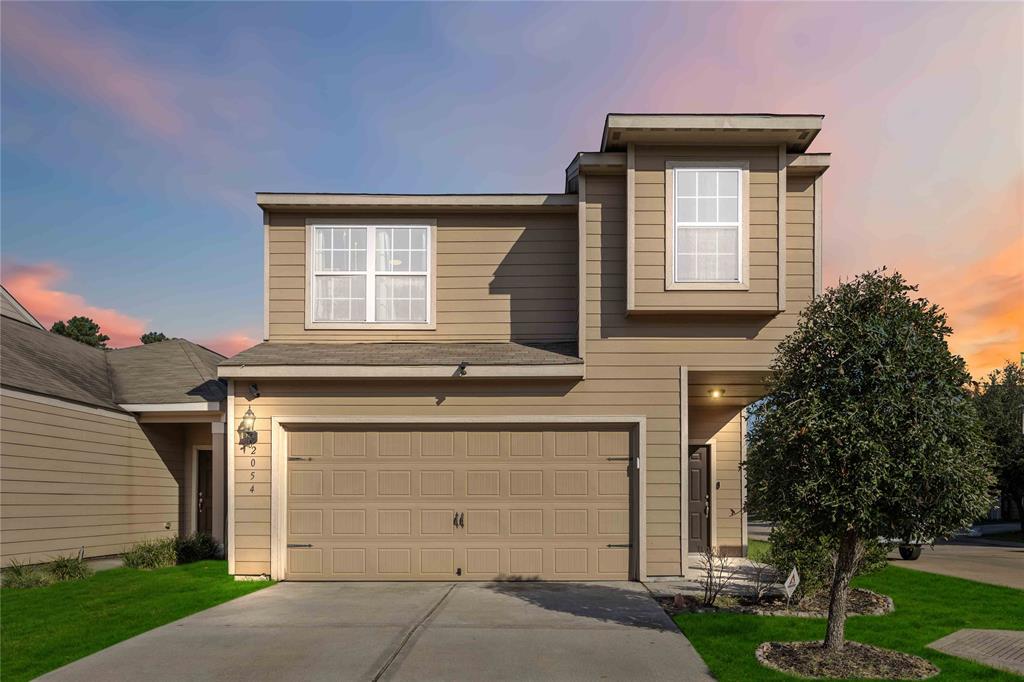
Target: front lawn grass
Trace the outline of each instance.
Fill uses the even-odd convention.
[[[1024,629],[1024,591],[890,566],[877,573],[856,579],[854,585],[892,596],[896,611],[884,616],[854,616],[847,620],[847,639],[918,655],[933,662],[942,671],[934,680],[1020,680],[1020,677],[925,648],[927,644],[962,628]],[[675,616],[675,621],[697,649],[717,678],[723,681],[796,679],[760,666],[753,652],[764,641],[821,640],[825,631],[826,620],[723,613],[700,614],[685,613]]]
[[[149,571],[124,568],[102,571],[87,579],[28,589],[0,588],[0,677],[6,682],[30,679],[153,628],[268,586],[270,582],[237,582],[227,574],[226,561],[203,561],[194,563]]]

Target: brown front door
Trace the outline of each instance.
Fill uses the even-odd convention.
[[[690,446],[690,452],[688,460],[688,488],[689,492],[688,503],[688,552],[693,553],[704,551],[708,547],[709,537],[709,520],[710,498],[708,481],[709,475],[710,445]]]
[[[197,517],[196,531],[212,535],[212,515],[211,511],[212,493],[212,451],[200,450],[197,453]]]

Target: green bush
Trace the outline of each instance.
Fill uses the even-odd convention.
[[[770,546],[762,561],[775,569],[782,580],[796,567],[800,577],[800,585],[794,596],[798,601],[820,591],[829,589],[833,577],[835,557],[838,549],[837,544],[823,537],[813,538],[799,530],[776,524],[769,536]],[[887,554],[890,550],[890,545],[873,540],[865,542],[865,553],[858,566],[855,575],[865,575],[885,567]]]
[[[177,540],[173,538],[162,538],[143,542],[136,545],[124,553],[122,558],[125,566],[131,568],[152,569],[166,567],[175,565],[177,560]]]
[[[212,537],[204,533],[196,533],[190,536],[178,539],[176,543],[176,551],[177,563],[184,564],[215,558],[218,551],[218,545]]]
[[[2,583],[3,587],[19,589],[38,587],[47,585],[52,582],[52,578],[48,573],[41,570],[38,566],[22,564],[12,559],[9,566],[2,571]]]
[[[84,579],[92,575],[93,571],[84,559],[77,556],[68,556],[64,557],[57,557],[44,567],[55,582],[59,582]]]

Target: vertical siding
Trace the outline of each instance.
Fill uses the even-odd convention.
[[[184,441],[180,425],[141,426],[134,420],[105,415],[99,410],[84,410],[25,399],[6,393],[0,397],[4,424],[0,434],[0,522],[3,531],[0,552],[4,565],[14,559],[23,563],[41,562],[58,555],[76,554],[83,545],[87,557],[118,554],[140,540],[177,535],[183,517],[182,496],[184,473]]]
[[[495,215],[451,214],[428,217],[437,219],[437,291],[436,330],[404,330],[394,331],[305,329],[306,281],[306,214],[274,213],[270,215],[269,242],[269,340],[301,342],[398,340],[411,341],[488,341],[573,340],[576,336],[576,286],[576,214]]]

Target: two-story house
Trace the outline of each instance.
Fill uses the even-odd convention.
[[[684,574],[689,556],[710,545],[731,556],[747,552],[743,473],[744,408],[758,398],[777,343],[794,328],[799,311],[821,288],[822,180],[830,155],[806,153],[823,120],[819,115],[608,115],[599,152],[580,152],[568,166],[563,194],[403,195],[261,193],[256,196],[265,218],[265,341],[220,364],[219,376],[228,380],[228,431],[234,433],[227,475],[227,543],[231,574],[297,580],[641,579]],[[241,446],[239,430],[254,433],[257,442]]]

